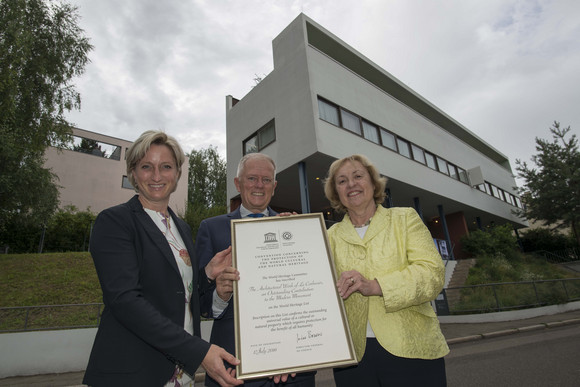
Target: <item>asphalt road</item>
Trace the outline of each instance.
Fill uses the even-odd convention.
[[[555,386],[559,387],[580,386],[580,325],[575,325],[553,329],[542,330],[452,345],[451,352],[446,358],[447,378],[449,387],[520,386],[532,387],[537,386]]]
[[[446,358],[446,364],[448,387],[523,387],[575,387],[580,386],[580,324],[563,327],[505,336],[450,345],[451,352]],[[316,387],[335,387],[331,370],[319,370],[316,376]]]

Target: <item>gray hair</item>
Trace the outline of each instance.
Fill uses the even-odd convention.
[[[236,176],[238,178],[240,178],[246,163],[250,160],[262,160],[270,162],[272,164],[274,171],[274,180],[276,176],[276,165],[273,159],[268,155],[260,153],[250,153],[243,156],[240,160],[238,164]]]

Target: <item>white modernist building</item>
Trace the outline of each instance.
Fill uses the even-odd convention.
[[[428,226],[434,238],[447,241],[448,255],[463,258],[459,239],[471,230],[509,222],[516,229],[528,226],[526,222],[511,212],[522,205],[515,189],[516,183],[507,157],[384,70],[305,15],[301,14],[273,40],[274,70],[241,99],[226,96],[228,196],[234,208],[240,201],[233,183],[238,160],[247,152],[263,152],[273,157],[277,164],[278,187],[271,204],[274,208],[302,212],[322,212],[329,221],[339,220],[340,216],[333,213],[323,193],[322,182],[332,161],[356,153],[364,154],[372,160],[382,174],[388,177],[386,206],[414,206]]]

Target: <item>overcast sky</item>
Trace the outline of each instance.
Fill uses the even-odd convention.
[[[552,139],[548,129],[555,120],[572,127],[572,133],[580,134],[580,2],[576,0],[356,0],[162,0],[69,0],[79,7],[80,24],[95,47],[84,75],[74,82],[82,96],[82,109],[67,116],[77,127],[133,141],[145,130],[161,129],[178,138],[186,152],[214,145],[225,158],[225,95],[241,99],[252,89],[256,76],[263,77],[273,70],[272,41],[301,11],[371,60],[508,157],[515,172],[515,159],[528,161],[535,152],[535,137]]]

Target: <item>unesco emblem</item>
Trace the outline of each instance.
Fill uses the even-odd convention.
[[[275,233],[271,232],[264,234],[264,243],[266,243],[277,242],[276,235]]]
[[[285,240],[291,240],[293,236],[291,232],[287,231],[282,233],[282,238]]]

